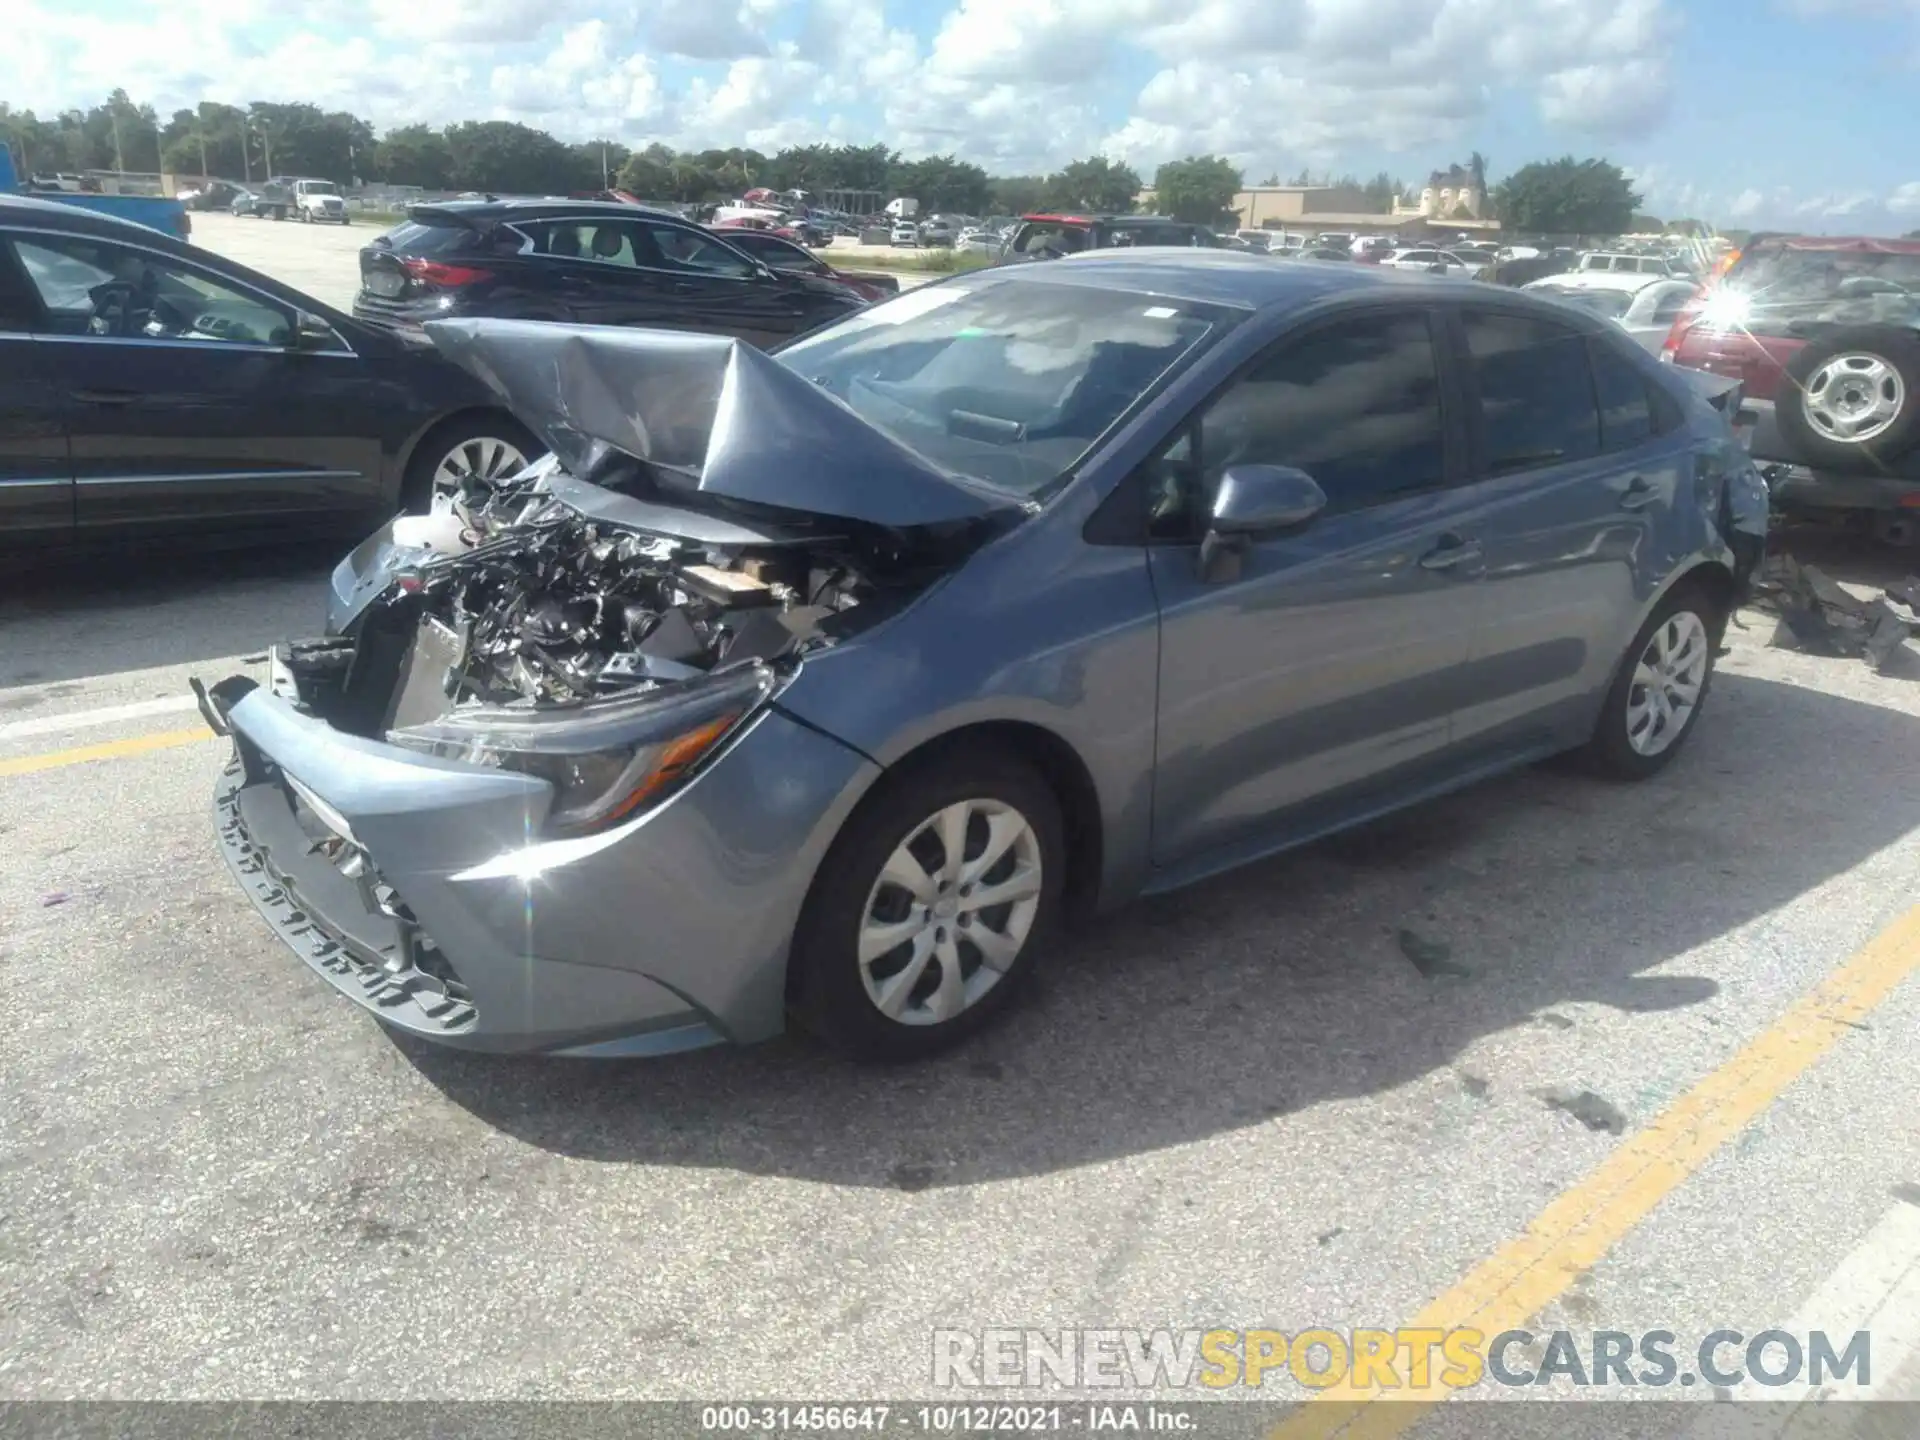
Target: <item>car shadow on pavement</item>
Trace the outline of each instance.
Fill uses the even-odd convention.
[[[1375,1094],[1448,1069],[1478,1040],[1523,1026],[1573,1032],[1596,1021],[1593,1004],[1632,1016],[1711,1002],[1720,988],[1712,979],[1647,972],[1763,917],[1864,862],[1920,825],[1920,791],[1886,777],[1909,774],[1920,745],[1920,717],[1804,687],[1725,671],[1691,745],[1662,777],[1638,786],[1614,786],[1540,766],[1087,924],[1060,945],[1030,1001],[961,1050],[917,1067],[855,1067],[798,1040],[631,1064],[489,1059],[407,1042],[407,1057],[430,1082],[481,1119],[540,1148],[605,1162],[717,1168],[843,1184],[921,1189],[1049,1172],[1191,1142],[1333,1100]]]
[[[218,552],[167,556],[101,556],[63,561],[22,561],[0,575],[0,688],[77,680],[260,651],[278,640],[317,633],[324,623],[327,578],[346,547],[335,540]]]

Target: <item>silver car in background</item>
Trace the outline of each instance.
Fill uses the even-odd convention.
[[[805,1028],[860,1057],[918,1057],[966,1036],[1016,998],[1064,918],[1181,885],[1560,751],[1620,779],[1647,778],[1671,762],[1700,719],[1723,626],[1762,547],[1766,497],[1726,421],[1738,384],[1659,366],[1605,321],[1513,292],[1355,266],[1291,266],[1249,254],[1138,249],[961,275],[884,302],[770,355],[718,337],[496,321],[436,322],[434,343],[502,394],[553,453],[514,480],[472,484],[437,514],[398,520],[358,547],[334,573],[328,635],[277,649],[267,685],[236,676],[201,690],[203,711],[235,744],[215,797],[220,839],[237,879],[265,919],[312,968],[391,1027],[459,1047],[597,1056],[651,1054]]]
[[[1617,324],[1639,347],[1657,356],[1677,319],[1700,288],[1694,280],[1652,273],[1585,271],[1546,277],[1523,286],[1524,290],[1565,300]]]

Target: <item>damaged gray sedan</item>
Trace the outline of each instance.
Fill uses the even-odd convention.
[[[492,386],[553,453],[516,478],[471,484],[434,515],[396,519],[335,571],[328,634],[276,649],[266,684],[235,676],[201,691],[204,712],[235,744],[217,791],[218,835],[237,878],[267,921],[319,974],[390,1026],[468,1049],[615,1057],[769,1038],[793,1021],[858,1056],[915,1057],[970,1033],[1012,1002],[1064,916],[1177,886],[1551,754],[1578,749],[1603,774],[1641,779],[1671,762],[1700,719],[1724,625],[1762,547],[1766,494],[1727,422],[1739,387],[1659,367],[1604,321],[1522,295],[1356,267],[1292,268],[1234,253],[1120,251],[967,275],[901,295],[769,356],[722,338],[470,320],[428,326],[440,349]]]

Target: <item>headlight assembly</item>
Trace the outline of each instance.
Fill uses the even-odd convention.
[[[577,705],[522,709],[476,706],[386,734],[390,743],[444,758],[514,770],[548,781],[556,792],[547,823],[557,832],[576,833],[608,826],[669,794],[767,698],[776,683],[772,668],[758,664],[696,682],[674,693],[631,696]]]

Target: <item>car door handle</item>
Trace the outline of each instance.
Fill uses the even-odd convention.
[[[77,403],[98,405],[115,406],[131,404],[140,398],[140,392],[120,389],[82,389],[71,392],[71,398]]]
[[[1424,568],[1430,570],[1446,570],[1455,568],[1465,563],[1477,561],[1482,557],[1483,551],[1479,542],[1452,535],[1442,537],[1435,547],[1421,556],[1418,563]]]
[[[1643,477],[1635,476],[1619,497],[1618,502],[1620,508],[1628,510],[1638,510],[1652,503],[1658,496],[1658,490]]]

